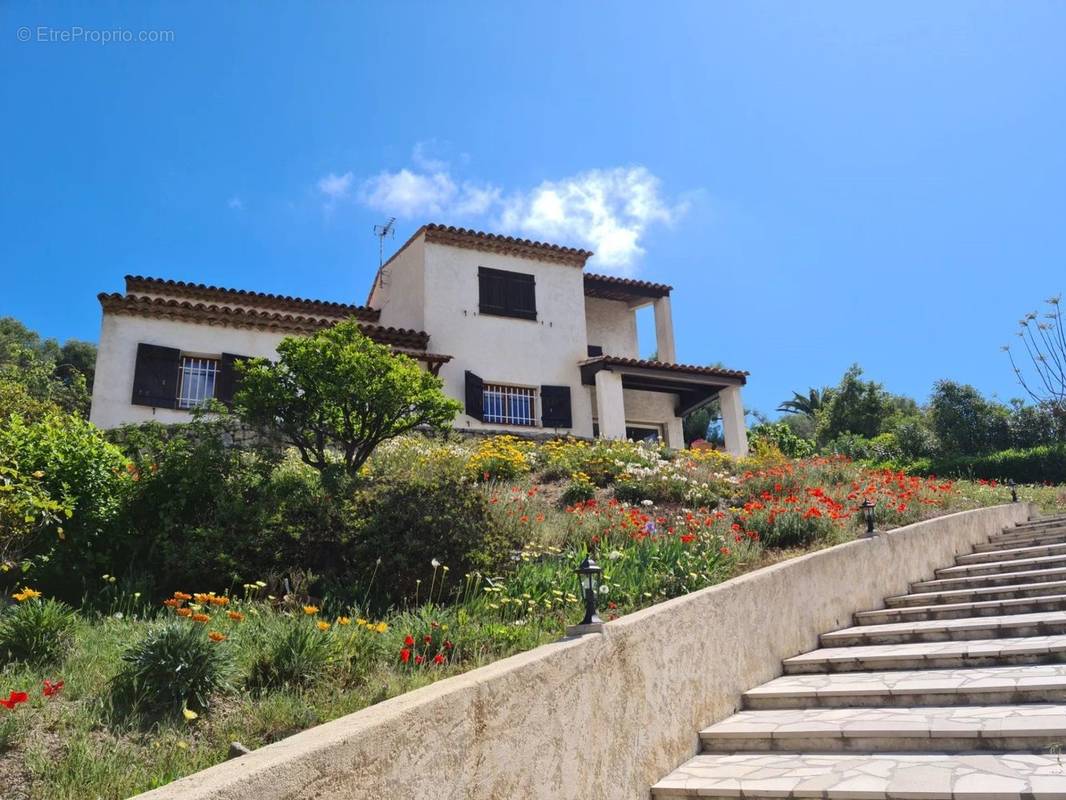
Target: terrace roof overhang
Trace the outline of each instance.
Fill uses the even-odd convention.
[[[668,393],[677,395],[679,400],[676,412],[678,416],[684,416],[706,405],[715,399],[723,389],[733,386],[744,386],[748,372],[709,367],[677,364],[645,360],[633,359],[604,355],[579,362],[583,385],[595,385],[595,375],[602,370],[607,370],[620,374],[623,389]]]

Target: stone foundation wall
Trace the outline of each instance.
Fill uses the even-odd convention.
[[[859,540],[787,561],[607,623],[605,632],[555,643],[434,684],[315,728],[140,796],[141,800],[422,800],[646,800],[651,785],[698,751],[698,729],[734,713],[743,692],[780,674],[782,659],[816,648],[819,633],[849,626],[854,611],[881,607],[884,596],[906,592],[909,582],[925,578],[1006,525],[1025,520],[1036,509],[1021,503],[954,514],[895,530],[871,540]]]

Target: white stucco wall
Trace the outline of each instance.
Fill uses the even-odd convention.
[[[410,242],[386,264],[370,298],[370,307],[380,310],[379,324],[385,326],[412,329],[417,331],[428,330],[424,311],[426,294],[425,271],[425,245],[424,236],[420,236]]]
[[[431,243],[425,243],[425,329],[430,335],[429,350],[454,356],[452,361],[442,366],[440,374],[448,394],[462,401],[465,395],[465,370],[470,370],[486,382],[536,387],[547,385],[570,385],[574,435],[592,435],[591,405],[581,399],[587,397],[577,364],[587,357],[587,345],[583,273],[578,267]],[[481,266],[535,275],[537,320],[480,315],[478,270]],[[482,423],[461,413],[455,426],[473,429],[506,430],[506,426]],[[515,427],[515,431],[531,431],[529,427]]]
[[[131,403],[137,347],[140,342],[181,349],[184,353],[216,357],[224,353],[256,357],[275,358],[277,345],[286,334],[251,329],[235,328],[126,315],[104,314],[100,337],[90,417],[92,422],[102,428],[112,428],[123,424],[156,421],[165,423],[186,422],[192,417],[188,411],[173,409],[156,409]]]
[[[585,303],[588,344],[602,346],[604,354],[630,358],[639,358],[639,352],[636,313],[626,302],[587,297]]]

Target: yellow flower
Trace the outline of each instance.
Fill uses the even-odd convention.
[[[351,621],[350,617],[344,616],[339,616],[337,619],[337,623],[341,625],[349,625]]]
[[[43,478],[45,474],[45,472],[41,470],[37,470],[32,473],[33,478]]]
[[[362,618],[359,618],[356,620],[356,624],[360,626],[365,626],[369,623],[366,619]]]
[[[389,626],[384,622],[379,622],[374,628],[377,633],[383,634],[388,631]]]
[[[30,599],[35,599],[41,597],[41,592],[24,586],[21,592],[11,595],[17,602],[23,602]]]
[[[306,615],[312,615],[316,614],[319,610],[318,606],[311,605],[303,606],[303,610]]]
[[[183,717],[188,721],[192,721],[198,719],[198,713],[189,709],[185,706],[182,710]],[[182,741],[179,745],[184,744]]]
[[[320,620],[316,624],[320,631],[326,631],[330,629],[330,623],[326,621]]]

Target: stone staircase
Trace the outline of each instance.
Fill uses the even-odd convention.
[[[821,635],[820,649],[784,660],[784,675],[744,694],[742,711],[699,732],[703,751],[652,788],[653,798],[804,798],[876,800],[939,798],[1066,800],[1066,752],[1066,516],[1038,519],[1004,530],[928,580],[912,584],[910,594],[885,598],[886,608],[856,613],[853,627]]]

